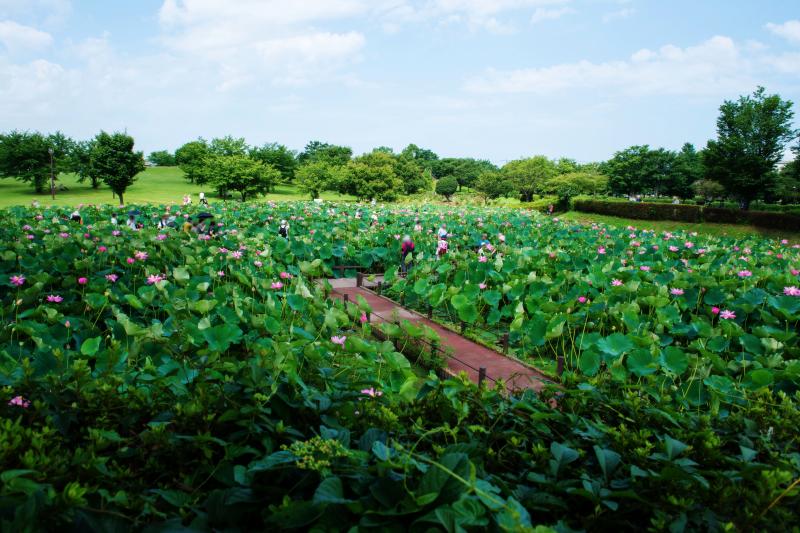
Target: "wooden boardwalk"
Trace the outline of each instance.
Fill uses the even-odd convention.
[[[358,287],[355,278],[328,279],[333,289],[331,297],[342,300],[346,294],[352,302],[360,295],[366,300],[373,310],[370,322],[377,323],[390,320],[395,315],[398,319],[426,325],[435,331],[440,337],[440,345],[445,352],[451,355],[446,358],[448,372],[454,375],[465,372],[473,382],[477,383],[479,378],[479,368],[486,368],[486,378],[490,383],[502,379],[509,390],[533,389],[537,392],[553,380],[535,368],[468,339],[449,329],[445,328],[416,312],[400,306],[398,303],[379,295],[365,287]]]

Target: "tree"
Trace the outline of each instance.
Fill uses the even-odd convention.
[[[673,171],[674,179],[671,185],[671,189],[667,194],[673,194],[682,198],[689,198],[692,193],[692,184],[702,179],[704,175],[704,169],[701,154],[697,152],[693,144],[689,143],[685,143],[676,157]]]
[[[101,180],[90,172],[91,164],[91,154],[94,144],[93,139],[75,142],[68,157],[69,161],[69,170],[78,175],[78,182],[84,182],[89,179],[92,189],[96,189],[100,186]]]
[[[778,174],[774,184],[774,188],[771,192],[775,200],[785,204],[795,204],[800,203],[800,161],[795,159],[784,166]]]
[[[295,173],[298,165],[295,152],[289,149],[285,146],[277,143],[269,143],[259,147],[254,147],[250,149],[249,154],[251,158],[272,166],[280,172],[282,181],[287,183],[292,182],[295,178]]]
[[[568,205],[571,198],[584,194],[596,194],[603,191],[607,187],[608,178],[601,174],[594,174],[586,172],[576,172],[578,171],[556,176],[547,181],[542,188],[544,192],[555,195],[559,198],[559,202],[564,206]]]
[[[497,167],[487,160],[478,160],[470,158],[445,158],[431,162],[432,173],[437,180],[449,176],[455,177],[459,186],[459,191],[462,186],[471,187],[475,182],[481,173],[489,171],[497,170]]]
[[[32,184],[36,193],[44,192],[50,176],[50,155],[48,149],[54,148],[53,160],[55,165],[67,157],[62,147],[56,146],[40,133],[13,131],[0,137],[0,177],[14,178]]]
[[[119,198],[120,205],[124,205],[123,196],[127,188],[134,183],[137,174],[145,169],[143,153],[134,151],[134,139],[127,134],[118,132],[111,134],[101,131],[94,140],[90,156],[89,174],[91,178],[104,181]]]
[[[717,120],[717,139],[709,141],[703,157],[707,175],[722,184],[730,195],[738,199],[742,210],[747,210],[752,200],[757,199],[772,187],[776,175],[774,171],[783,154],[786,145],[798,135],[791,125],[793,117],[792,102],[783,100],[777,95],[767,95],[763,87],[759,87],[752,95],[742,96],[736,101],[725,101],[720,107],[720,114]]]
[[[175,154],[176,162],[183,172],[186,179],[191,183],[196,183],[201,184],[207,182],[203,173],[204,165],[204,160],[209,154],[209,148],[207,143],[204,139],[200,138],[198,140],[189,142],[177,149]]]
[[[521,201],[531,201],[534,194],[540,193],[544,184],[558,173],[556,164],[551,161],[544,156],[537,156],[530,158],[511,161],[505,164],[501,170],[503,176],[511,182],[519,193]]]
[[[153,151],[147,158],[150,163],[157,166],[176,166],[176,157],[167,150]]]
[[[437,181],[435,190],[437,194],[445,196],[446,200],[450,201],[451,197],[458,189],[458,182],[454,176],[445,176]]]
[[[514,186],[509,179],[505,178],[499,171],[487,171],[480,174],[475,183],[474,187],[487,204],[489,199],[496,199],[500,197],[506,197],[513,192]]]
[[[322,161],[333,167],[346,165],[352,159],[352,149],[348,147],[332,145],[318,141],[311,141],[306,146],[304,150],[297,157],[298,164],[304,164],[314,161]]]
[[[212,139],[208,148],[210,153],[216,155],[223,155],[228,156],[237,155],[246,156],[249,148],[244,138],[235,138],[229,135],[224,137]]]
[[[696,195],[702,197],[707,205],[714,201],[714,200],[723,196],[725,192],[725,188],[719,183],[715,181],[700,179],[691,184],[691,188]]]
[[[423,190],[430,190],[432,181],[430,170],[422,167],[417,161],[410,157],[401,154],[393,157],[394,169],[395,174],[401,179],[403,186],[403,190],[405,194],[413,194]]]
[[[208,177],[208,182],[217,188],[223,197],[227,191],[234,191],[239,192],[243,203],[247,198],[268,192],[271,185],[280,178],[280,172],[275,168],[260,161],[252,159],[243,154],[223,155],[211,154],[205,160],[205,172]]]
[[[372,199],[387,201],[391,201],[397,198],[398,192],[403,189],[403,183],[395,172],[395,164],[393,156],[384,152],[375,151],[358,157],[348,163],[341,173],[338,188],[340,192],[352,195],[359,199]]]
[[[400,155],[403,157],[409,158],[413,160],[424,169],[432,169],[433,165],[439,158],[437,154],[428,149],[421,148],[414,144],[410,144],[405,148],[403,149]]]
[[[317,199],[322,191],[335,188],[336,169],[325,162],[321,161],[316,161],[300,166],[295,173],[295,180],[298,187],[303,191],[310,194],[312,199]]]

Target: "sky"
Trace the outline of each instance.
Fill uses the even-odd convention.
[[[82,140],[102,131],[128,131],[141,151],[172,150],[198,137],[238,136],[255,145],[277,141],[299,151],[310,139],[351,146],[357,155],[383,145],[399,150],[411,142],[433,150],[443,157],[482,157],[498,163],[527,156],[570,157],[582,162],[603,160],[630,145],[643,144],[677,150],[686,141],[702,147],[714,134],[719,104],[762,87],[800,103],[800,3],[793,0],[118,0],[0,0],[0,130],[60,131]]]

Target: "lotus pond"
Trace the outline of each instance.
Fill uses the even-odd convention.
[[[83,207],[83,225],[60,219],[56,210],[17,208],[0,211],[0,527],[9,531],[245,531],[271,528],[333,530],[710,530],[751,529],[785,531],[800,527],[800,436],[800,340],[800,244],[752,237],[738,239],[577,224],[518,210],[395,206],[367,207],[307,203],[254,205],[214,204],[214,237],[155,227],[165,206],[141,206],[142,231],[110,225],[111,207]],[[558,389],[509,395],[420,369],[407,341],[433,333],[405,324],[380,341],[364,317],[370,310],[366,303],[329,301],[323,278],[333,277],[336,265],[353,265],[383,276],[387,293],[489,345],[507,340],[509,354],[551,371],[560,356],[565,365]],[[398,276],[400,238],[408,233],[417,243],[408,277]],[[448,254],[437,261],[435,231],[444,221],[450,234]],[[290,239],[277,235],[279,220],[289,220]],[[478,250],[484,232],[490,244]]]

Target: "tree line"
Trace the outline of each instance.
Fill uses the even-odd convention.
[[[787,147],[797,139],[800,132],[792,127],[793,103],[759,88],[752,94],[721,104],[717,121],[717,137],[700,150],[687,142],[678,152],[639,144],[617,152],[608,161],[582,164],[567,158],[552,160],[542,155],[510,161],[500,167],[487,160],[471,158],[442,158],[431,150],[411,144],[398,153],[385,146],[355,157],[351,148],[312,140],[298,153],[277,142],[251,147],[244,138],[230,137],[191,140],[172,153],[166,150],[153,151],[147,158],[152,165],[181,167],[188,182],[211,187],[223,198],[235,193],[243,200],[273,191],[277,184],[292,183],[313,198],[328,190],[360,198],[393,201],[400,196],[433,190],[447,199],[463,188],[468,188],[486,200],[514,196],[527,203],[540,195],[555,195],[563,201],[580,194],[609,194],[619,196],[663,196],[683,198],[701,197],[708,201],[724,198],[736,199],[744,210],[755,200],[788,203],[800,202],[800,162],[795,160],[778,169]],[[144,166],[143,153],[134,151],[134,140],[125,133],[101,133],[89,141],[75,141],[58,132],[49,135],[15,131],[0,136],[0,177],[13,177],[30,183],[37,193],[45,192],[50,171],[50,149],[56,175],[60,172],[73,172],[96,188],[105,182],[120,199]],[[800,142],[791,149],[800,158]]]

